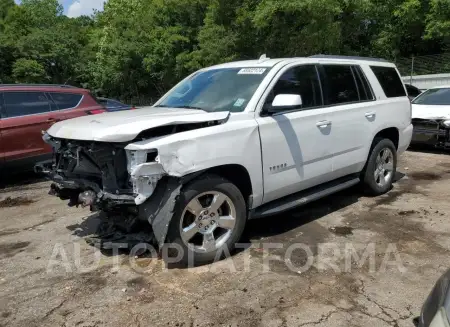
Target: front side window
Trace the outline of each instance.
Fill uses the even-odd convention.
[[[357,87],[356,82],[351,66],[345,65],[323,65],[323,70],[325,74],[327,81],[327,104],[333,105],[356,102],[360,101]]]
[[[387,98],[406,96],[405,88],[401,79],[395,68],[391,67],[374,66],[370,66],[370,67],[377,78]]]
[[[236,112],[240,112],[244,110],[258,87],[271,68],[253,68],[233,68],[213,69],[199,72],[181,82],[178,86],[171,90],[166,98],[155,107],[185,108],[190,109],[198,109],[210,112],[227,111]]]
[[[45,94],[41,92],[4,92],[4,113],[6,118],[16,117],[43,113],[50,112],[50,103]]]
[[[57,106],[58,109],[61,110],[73,108],[77,107],[80,102],[82,98],[81,94],[59,93],[53,92],[50,94],[54,102]]]
[[[265,101],[264,110],[268,110],[276,96],[282,94],[289,94],[300,95],[302,98],[302,104],[301,109],[304,109],[322,106],[322,96],[320,83],[316,69],[316,67],[312,65],[308,65],[304,66],[300,66],[291,68],[284,73],[280,78]]]
[[[439,88],[435,89],[430,89],[423,93],[412,102],[413,104],[424,105],[450,105],[450,88]]]

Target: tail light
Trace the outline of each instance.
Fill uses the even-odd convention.
[[[87,111],[87,114],[90,115],[94,115],[104,113],[107,111],[103,109],[93,109],[95,110],[91,110]]]
[[[136,110],[136,108],[137,107],[133,106],[132,105],[131,110]]]

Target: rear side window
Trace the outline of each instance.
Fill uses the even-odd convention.
[[[83,96],[80,94],[62,93],[58,93],[54,92],[49,94],[51,95],[51,96],[58,109],[61,110],[73,108],[77,107],[81,100]]]
[[[406,96],[405,89],[399,75],[396,70],[396,69],[391,67],[371,66],[371,68],[378,80],[385,94],[389,98]]]
[[[357,102],[359,101],[359,96],[357,87],[355,79],[351,66],[343,65],[323,65],[323,70],[326,76],[327,82],[327,97],[329,105]]]
[[[4,118],[3,107],[4,107],[3,104],[3,93],[0,93],[0,120],[3,116]]]
[[[4,92],[4,106],[3,111],[6,118],[16,117],[43,113],[50,112],[50,103],[45,94],[41,92]]]
[[[374,100],[374,98],[372,90],[363,71],[362,71],[361,67],[357,66],[352,67],[355,77],[358,88],[360,99],[361,101],[365,101]]]

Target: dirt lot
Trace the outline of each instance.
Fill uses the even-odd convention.
[[[166,269],[161,260],[146,257],[136,258],[125,253],[116,255],[99,253],[82,239],[95,230],[99,218],[82,209],[69,208],[60,200],[47,195],[49,182],[22,180],[0,191],[0,326],[274,326],[413,326],[412,319],[419,314],[423,302],[437,278],[449,267],[450,241],[450,186],[450,155],[415,152],[407,152],[399,163],[399,180],[389,194],[376,198],[363,197],[357,189],[348,190],[284,215],[250,222],[247,226],[246,238],[254,245],[226,260],[212,265],[188,269]],[[284,248],[270,249],[267,244],[276,243]],[[293,251],[287,250],[294,243],[303,247]]]

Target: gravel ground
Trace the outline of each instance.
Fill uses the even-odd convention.
[[[187,269],[175,268],[168,269],[160,259],[148,257],[135,257],[126,253],[101,253],[87,244],[83,238],[92,233],[99,221],[98,217],[81,208],[69,208],[60,200],[47,195],[49,182],[23,178],[0,190],[0,326],[250,326],[413,326],[412,319],[420,313],[421,306],[437,278],[449,267],[450,241],[449,201],[450,155],[435,153],[408,152],[400,160],[397,184],[387,195],[375,198],[364,197],[356,188],[342,192],[312,204],[280,216],[248,222],[244,240],[252,244],[230,258],[211,265]]]

